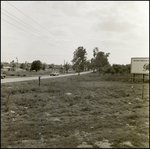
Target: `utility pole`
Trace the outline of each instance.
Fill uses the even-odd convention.
[[[17,70],[18,68],[18,58],[16,56],[17,66]]]
[[[65,69],[65,59],[64,61],[64,69]],[[65,70],[62,71],[66,72],[65,71]]]

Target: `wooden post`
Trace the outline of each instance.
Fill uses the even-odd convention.
[[[142,98],[143,100],[144,92],[144,86],[143,84],[142,93]]]
[[[40,77],[42,76],[39,76],[39,87],[40,85]]]
[[[133,83],[135,80],[135,74],[133,74]]]
[[[143,75],[143,83],[144,81],[144,73]]]

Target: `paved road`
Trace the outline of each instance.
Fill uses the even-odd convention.
[[[21,78],[23,77],[13,78],[9,78],[1,79],[1,84],[4,83],[16,82],[25,81],[33,80],[37,80],[40,78],[37,76],[35,77],[25,77]],[[78,73],[73,73],[71,74],[64,74],[57,76],[51,76],[47,75],[41,76],[41,79],[48,79],[61,77],[65,77],[69,76],[78,75]],[[82,74],[80,75],[90,73],[93,71],[89,71],[87,72],[83,72],[79,73]]]

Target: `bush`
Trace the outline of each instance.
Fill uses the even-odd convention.
[[[11,73],[10,76],[15,76],[15,74],[13,73]]]

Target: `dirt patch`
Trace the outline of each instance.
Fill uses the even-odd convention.
[[[108,142],[110,141],[103,139],[105,140],[99,141],[97,141],[93,144],[96,146],[100,148],[111,148],[112,146],[111,145],[113,144]]]
[[[87,142],[82,142],[82,144],[77,146],[79,147],[77,148],[93,148],[93,146],[92,145],[88,145]]]
[[[122,145],[124,145],[128,147],[134,147],[131,142],[127,141],[125,142],[123,142]]]

